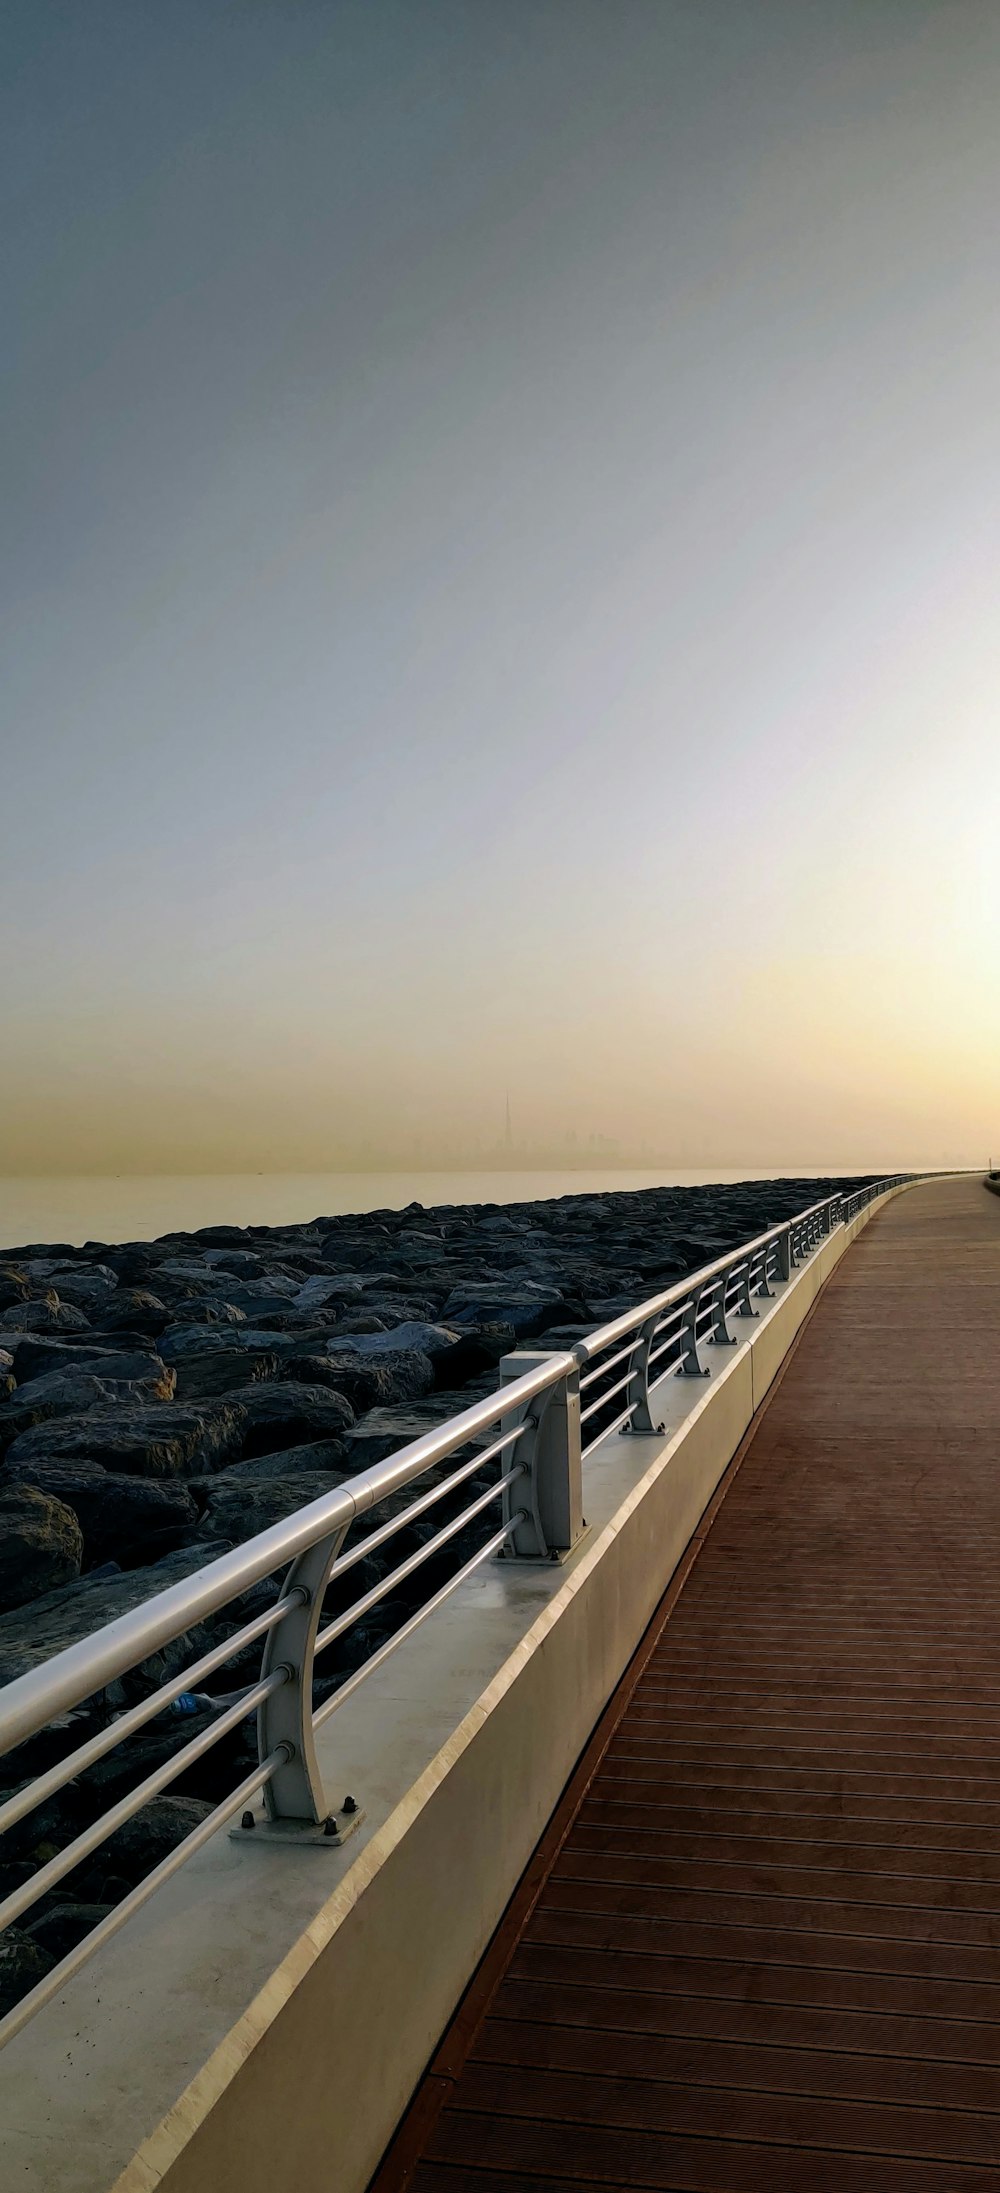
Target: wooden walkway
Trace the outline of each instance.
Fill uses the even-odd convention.
[[[711,1523],[590,1750],[376,2181],[378,2193],[574,2193],[581,2188],[653,2188],[672,2193],[958,2193],[1000,2190],[1000,1200],[967,1181],[928,1184],[894,1201],[863,1233],[834,1275],[724,1485]]]

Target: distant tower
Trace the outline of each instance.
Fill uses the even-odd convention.
[[[504,1144],[505,1150],[509,1152],[512,1147],[512,1132],[509,1090],[505,1093],[505,1125]]]

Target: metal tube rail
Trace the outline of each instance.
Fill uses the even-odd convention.
[[[525,1474],[523,1466],[517,1466],[500,1478],[462,1512],[336,1618],[317,1636],[313,1649],[313,1659],[370,1611],[446,1544],[464,1527],[503,1493],[508,1484]]]
[[[0,2021],[0,2048],[13,2039],[92,1957],[198,1849],[265,1787],[282,1762],[283,1754],[279,1748],[242,1781],[238,1788],[189,1833],[141,1882]]]
[[[543,1354],[521,1375],[514,1355],[507,1384],[458,1415],[0,1690],[1,1756],[229,1606],[277,1571],[285,1571],[284,1588],[274,1602],[7,1800],[0,1810],[0,1829],[15,1825],[70,1781],[129,1740],[184,1691],[260,1638],[265,1641],[261,1677],[0,1905],[0,1926],[13,1922],[165,1787],[257,1709],[261,1765],[0,2024],[0,2044],[12,2035],[250,1795],[263,1791],[271,1816],[312,1821],[326,1817],[313,1735],[380,1664],[486,1559],[502,1550],[516,1558],[538,1558],[575,1543],[582,1527],[580,1460],[627,1423],[639,1432],[657,1429],[649,1414],[649,1390],[670,1376],[707,1375],[698,1352],[704,1344],[733,1342],[726,1319],[755,1316],[750,1296],[771,1294],[770,1279],[791,1277],[797,1261],[876,1198],[912,1175],[897,1175],[824,1199],[620,1314],[568,1350]],[[311,1702],[314,1656],[343,1635],[500,1497],[504,1502],[504,1522],[472,1556],[318,1707]],[[483,1493],[321,1631],[322,1607],[331,1584],[494,1461],[501,1472]],[[488,1442],[343,1554],[351,1524],[485,1435]],[[626,1404],[583,1446],[582,1425],[605,1412],[624,1390]],[[525,1483],[525,1504],[513,1512],[509,1493],[516,1480]],[[504,1469],[503,1456],[522,1441],[523,1459]],[[591,1396],[581,1412],[581,1388]]]

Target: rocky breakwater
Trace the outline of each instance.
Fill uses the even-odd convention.
[[[145,1243],[23,1246],[0,1252],[0,1683],[8,1681],[385,1456],[495,1387],[499,1358],[522,1343],[561,1346],[846,1182],[791,1180],[589,1196],[510,1206],[412,1207],[279,1228],[218,1226]],[[0,2011],[16,2001],[251,1768],[255,1729],[247,1722],[156,1799],[0,1939]],[[258,1671],[260,1646],[250,1647],[210,1680],[205,1691],[148,1725],[7,1834],[0,1857],[2,1897],[226,1707]],[[0,1796],[8,1794],[274,1600],[278,1581],[270,1582],[2,1761]],[[326,1697],[466,1560],[483,1535],[478,1527],[423,1563],[389,1599],[352,1626],[323,1659],[315,1696]],[[476,1476],[355,1566],[328,1601],[340,1613],[442,1527],[479,1488]],[[385,1519],[386,1507],[354,1528],[363,1535]]]

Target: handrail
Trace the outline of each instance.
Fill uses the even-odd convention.
[[[42,1894],[256,1708],[260,1766],[239,1791],[262,1793],[269,1819],[333,1829],[315,1751],[314,1732],[377,1666],[485,1559],[559,1559],[582,1531],[582,1465],[594,1448],[618,1430],[642,1437],[658,1430],[650,1411],[651,1394],[670,1376],[708,1377],[701,1349],[737,1345],[728,1321],[757,1316],[752,1297],[768,1297],[834,1228],[913,1175],[898,1174],[816,1203],[617,1316],[569,1349],[504,1359],[501,1388],[391,1455],[0,1689],[0,1757],[226,1609],[277,1571],[286,1571],[277,1600],[70,1752],[0,1805],[1,1833],[148,1724],[185,1689],[261,1638],[263,1654],[258,1681],[220,1706],[217,1717],[0,1904],[0,1928],[16,1922]],[[482,1514],[491,1525],[488,1537],[428,1599],[317,1707],[312,1694],[314,1658]],[[428,1540],[320,1629],[325,1594],[368,1553],[493,1464],[499,1474],[458,1515],[448,1515]],[[0,2022],[2,2047],[182,1861],[174,1852]],[[457,1465],[343,1556],[344,1540],[359,1518],[453,1459]],[[186,1856],[239,1809],[230,1794],[179,1850]],[[495,1499],[504,1503],[500,1528],[486,1513]]]

